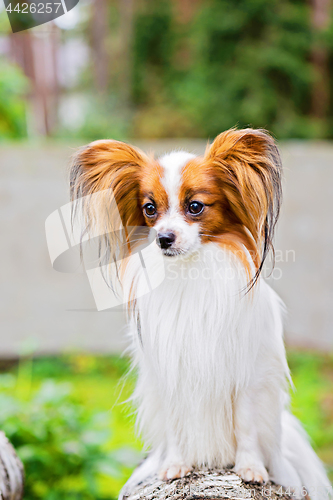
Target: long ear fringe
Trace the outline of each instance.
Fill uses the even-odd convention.
[[[139,172],[149,160],[147,156],[137,149],[122,142],[110,140],[96,141],[80,149],[73,155],[69,173],[70,179],[70,191],[72,203],[72,225],[80,219],[81,241],[90,238],[99,237],[99,266],[122,260],[129,254],[130,243],[137,226],[145,225],[141,211],[138,207],[138,200]]]
[[[258,279],[269,251],[272,250],[274,255],[273,239],[276,223],[279,216],[282,197],[282,189],[281,185],[282,167],[279,151],[272,137],[263,129],[249,129],[239,130],[231,129],[219,135],[206,150],[205,160],[211,162],[218,170],[231,208],[240,222],[251,234],[256,246],[259,259],[256,272],[248,285],[248,291],[252,288]]]

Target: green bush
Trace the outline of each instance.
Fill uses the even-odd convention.
[[[86,398],[80,397],[76,381],[87,374],[94,380],[94,373],[104,371],[90,366],[82,369],[82,362],[89,365],[89,357],[81,357],[77,356],[69,363],[68,359],[50,360],[46,359],[36,360],[32,365],[30,361],[21,362],[17,372],[0,374],[0,427],[11,441],[24,464],[26,476],[24,500],[62,500],[110,500],[117,497],[119,488],[138,459],[138,454],[123,443],[118,446],[113,443],[113,434],[117,432],[117,422],[113,410],[93,407],[89,404],[88,385],[86,383]],[[116,360],[111,365],[113,373],[119,372]],[[109,404],[112,405],[113,396],[111,392]],[[45,379],[45,375],[54,377]],[[104,361],[104,365],[110,364]]]
[[[226,0],[210,0],[203,5],[190,28],[190,40],[189,49],[192,55],[192,62],[187,71],[180,72],[174,90],[177,99],[192,115],[197,124],[204,124],[204,133],[212,137],[237,123],[241,128],[250,125],[256,127],[266,127],[280,137],[306,136],[310,131],[306,130],[312,78],[311,66],[308,61],[310,56],[312,39],[309,7],[303,2],[284,0],[274,0],[270,2],[263,0],[241,0],[237,3],[231,3]],[[197,102],[192,108],[190,104]]]
[[[5,60],[0,58],[0,139],[12,139],[25,137],[27,135],[26,112],[26,104],[25,97],[28,90],[28,82],[21,69]]]
[[[321,123],[311,114],[311,95],[315,78],[315,72],[312,62],[312,51],[315,38],[311,18],[311,5],[300,0],[240,0],[236,3],[225,0],[206,0],[192,7],[188,6],[181,9],[189,12],[181,14],[174,3],[145,0],[136,12],[133,49],[133,99],[136,109],[133,134],[149,137],[182,136],[213,137],[228,128],[237,125],[241,127],[251,126],[267,128],[279,138],[307,138],[325,136],[328,124]],[[331,54],[329,33],[333,32],[333,26],[328,28],[322,42]]]
[[[127,360],[117,357],[82,355],[26,359],[10,367],[0,363],[0,429],[4,430],[14,445],[25,466],[26,478],[25,500],[110,500],[117,498],[119,490],[140,458],[141,444],[134,435],[134,415],[129,415],[127,402],[133,389],[134,379],[130,376],[123,378],[129,367]],[[301,420],[312,439],[319,456],[328,464],[331,480],[333,475],[333,358],[329,355],[291,350],[288,355],[296,391],[292,396],[293,413]]]

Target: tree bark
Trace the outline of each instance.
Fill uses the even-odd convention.
[[[131,79],[132,57],[133,31],[134,7],[134,0],[120,0],[119,4],[120,22],[120,43],[121,47],[120,54],[121,66],[119,67],[120,73],[120,92],[123,102],[126,106],[130,105],[131,97]]]
[[[244,483],[231,469],[227,469],[221,470],[215,469],[213,470],[195,470],[183,478],[172,480],[166,482],[159,480],[156,476],[149,478],[145,484],[141,484],[131,491],[124,491],[123,500],[176,500],[187,499],[192,500],[196,499],[205,500],[227,499],[240,500],[248,499],[255,500],[291,500],[296,498],[283,488],[270,482],[264,485]]]
[[[109,30],[108,7],[108,0],[94,0],[92,5],[91,28],[91,34],[92,52],[94,68],[94,82],[97,92],[102,95],[107,93],[109,80],[109,54],[107,46],[107,39]]]
[[[315,79],[312,90],[312,115],[317,118],[324,119],[327,115],[330,97],[329,92],[329,55],[326,47],[316,41],[314,46],[312,49],[312,61],[315,71]],[[330,18],[331,0],[311,0],[312,12],[312,25],[314,30],[317,34],[325,30],[329,23]]]
[[[13,447],[6,437],[4,433],[0,430],[0,500],[21,500],[23,496],[24,472],[22,463],[17,456]]]

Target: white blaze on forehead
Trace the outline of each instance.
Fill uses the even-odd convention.
[[[176,237],[175,241],[172,246],[173,250],[179,253],[185,253],[196,249],[200,245],[199,224],[188,224],[180,208],[180,204],[178,195],[182,180],[182,169],[189,161],[196,156],[187,152],[174,152],[160,158],[159,162],[163,169],[163,175],[161,181],[167,193],[169,209],[157,222],[154,227],[158,234],[162,232],[170,231],[174,233]]]
[[[179,206],[178,193],[180,188],[181,182],[181,175],[182,169],[195,155],[190,153],[181,151],[182,152],[173,152],[169,154],[165,155],[159,159],[159,162],[163,168],[163,172],[162,183],[165,189],[168,196],[169,206],[169,210],[171,213],[177,211]]]

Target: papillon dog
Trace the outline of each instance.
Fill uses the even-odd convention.
[[[313,500],[322,500],[329,497],[330,484],[323,466],[310,445],[301,425],[289,410],[288,388],[291,383],[283,339],[283,303],[261,275],[264,262],[272,246],[273,234],[281,203],[281,160],[276,144],[266,130],[242,129],[231,129],[219,135],[200,157],[183,151],[175,151],[156,159],[125,143],[113,140],[95,141],[77,152],[71,166],[71,191],[73,200],[85,197],[84,210],[87,228],[97,225],[103,228],[109,261],[117,264],[117,277],[120,281],[128,308],[132,361],[137,370],[137,382],[133,397],[136,403],[138,428],[149,451],[148,456],[136,470],[123,490],[122,497],[136,485],[156,473],[163,481],[183,477],[195,467],[231,467],[244,481],[262,483],[271,480],[286,487],[293,487],[299,497],[308,495]],[[151,269],[164,267],[164,277],[160,284],[146,293],[141,293],[146,283],[146,271],[138,259],[130,259],[143,239],[138,236],[138,228],[144,228],[153,240],[146,248]],[[116,204],[106,195],[96,203],[88,196],[111,190]],[[125,235],[125,243],[120,239],[118,230]]]

